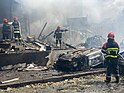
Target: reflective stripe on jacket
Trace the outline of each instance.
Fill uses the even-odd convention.
[[[62,37],[62,31],[60,30],[56,30],[54,34],[56,38],[56,39],[60,40]]]
[[[12,24],[14,28],[14,33],[20,33],[20,23],[18,21],[14,21]]]
[[[119,48],[107,48],[106,52],[107,50],[107,56],[106,54],[105,58],[111,57],[112,58],[117,58],[118,56],[118,54]]]
[[[20,31],[18,31],[14,30],[15,35],[16,33],[20,33]]]
[[[118,43],[113,39],[108,39],[106,43],[104,43],[104,44],[101,51],[102,51],[102,53],[106,54],[105,57],[106,58],[118,58],[119,48]]]

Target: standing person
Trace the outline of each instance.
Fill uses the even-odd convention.
[[[12,24],[13,28],[14,37],[16,41],[21,41],[22,40],[21,35],[20,22],[19,22],[17,17],[14,17],[14,20]]]
[[[57,47],[59,43],[60,45],[61,48],[62,38],[62,32],[67,31],[69,31],[67,29],[63,30],[59,27],[61,26],[58,26],[56,30],[55,29],[54,38],[56,38],[56,45]]]
[[[110,32],[108,35],[108,39],[106,43],[105,42],[102,48],[102,51],[105,55],[106,53],[105,57],[105,61],[107,69],[106,74],[106,78],[105,82],[108,83],[110,83],[111,79],[111,74],[114,74],[116,80],[115,83],[119,83],[119,73],[118,58],[119,48],[118,43],[114,40],[114,36],[115,37],[113,32]]]
[[[2,33],[3,35],[3,40],[10,39],[11,39],[11,27],[9,23],[8,24],[8,19],[4,18],[3,21]]]

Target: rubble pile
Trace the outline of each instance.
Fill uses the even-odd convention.
[[[105,74],[99,74],[97,75],[93,75],[81,77],[79,78],[67,79],[64,81],[59,82],[55,82],[41,83],[28,85],[24,87],[18,88],[8,88],[5,90],[0,90],[1,93],[123,93],[124,89],[123,82],[124,84],[124,77],[119,78],[121,79],[121,83],[118,84],[114,83],[107,84],[104,82],[105,76]],[[114,79],[113,77],[112,79]]]
[[[98,48],[102,47],[102,46],[105,41],[105,40],[102,36],[96,35],[95,36],[87,38],[86,42],[85,43],[85,47],[88,48]]]
[[[21,71],[43,71],[49,69],[45,66],[38,66],[37,64],[33,63],[29,64],[25,63],[18,63],[20,64],[10,65],[4,66],[0,68],[0,70],[4,71],[8,70]]]

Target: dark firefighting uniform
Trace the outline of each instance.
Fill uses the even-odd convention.
[[[119,47],[117,43],[117,42],[114,41],[114,39],[108,39],[107,43],[104,44],[102,48],[102,52],[106,54],[105,57],[105,63],[107,68],[106,75],[106,82],[108,82],[108,84],[111,80],[111,74],[115,74],[114,75],[116,79],[115,83],[116,81],[118,84],[119,80],[119,74],[118,59]]]
[[[3,23],[2,31],[3,37],[3,39],[11,39],[11,27],[9,23],[8,25],[8,21],[7,23]]]
[[[19,40],[19,42],[22,38],[21,37],[20,25],[19,21],[15,21],[12,23],[14,30],[13,28],[14,36],[15,40]]]
[[[65,30],[56,29],[54,35],[54,36],[56,39],[56,47],[58,44],[59,43],[61,47],[62,36],[62,32]]]

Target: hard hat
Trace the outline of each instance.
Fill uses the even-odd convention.
[[[16,17],[14,17],[14,21],[15,21],[19,18]]]
[[[114,39],[114,37],[115,37],[113,32],[111,32],[108,34],[108,38]]]
[[[8,21],[5,17],[3,20],[4,23],[8,22]]]
[[[61,26],[57,26],[58,30],[60,27]]]

